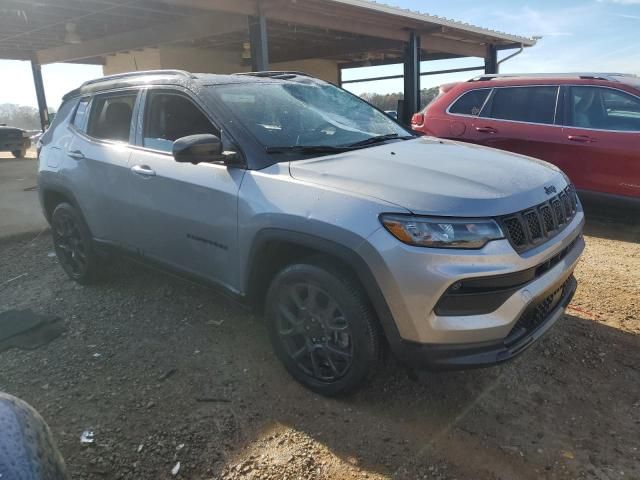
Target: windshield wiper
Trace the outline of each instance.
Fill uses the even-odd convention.
[[[361,141],[355,142],[346,146],[351,148],[371,145],[384,142],[385,141],[395,139],[401,139],[403,140],[416,138],[412,136],[401,136],[397,133],[388,134],[375,136],[374,136]]]
[[[347,146],[316,145],[292,145],[290,146],[272,146],[265,149],[267,153],[333,153],[342,152],[352,149]]]

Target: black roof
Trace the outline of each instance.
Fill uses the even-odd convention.
[[[307,73],[292,71],[269,71],[226,74],[192,73],[181,70],[149,70],[124,73],[106,76],[85,82],[79,87],[67,93],[62,100],[66,100],[81,95],[119,88],[144,85],[169,84],[173,85],[188,84],[194,82],[204,85],[212,85],[265,82],[288,80],[300,77],[312,79]]]

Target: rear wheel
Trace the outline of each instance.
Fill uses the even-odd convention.
[[[52,233],[56,255],[63,268],[69,277],[80,284],[88,284],[98,280],[102,269],[99,256],[94,247],[91,233],[78,210],[68,203],[61,203],[55,208],[51,218]]]
[[[11,152],[14,157],[17,158],[24,158],[26,155],[26,150],[15,150]]]
[[[291,375],[306,387],[320,394],[331,396],[349,393],[363,384],[375,371],[381,356],[381,341],[377,323],[367,300],[359,285],[346,275],[311,264],[298,264],[287,267],[274,278],[267,295],[266,312],[269,334],[275,352]]]

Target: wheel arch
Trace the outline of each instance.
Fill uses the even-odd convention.
[[[43,212],[48,222],[51,223],[51,217],[57,205],[61,203],[68,203],[73,206],[84,216],[76,198],[71,191],[59,185],[53,186],[41,185],[39,187]]]
[[[357,281],[364,291],[375,312],[387,340],[394,351],[401,339],[390,309],[371,270],[363,258],[354,250],[331,240],[304,233],[281,229],[265,229],[257,234],[250,251],[248,264],[250,268],[245,281],[244,289],[247,299],[257,312],[263,312],[264,298],[272,278],[287,265],[298,261],[320,256],[329,258],[335,266],[341,267]]]

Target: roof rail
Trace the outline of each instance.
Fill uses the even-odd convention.
[[[618,81],[617,77],[637,77],[633,74],[617,73],[524,73],[520,74],[488,74],[477,76],[467,81],[470,82],[495,80],[505,80],[517,78],[564,78],[587,79],[591,79],[613,81]]]
[[[154,70],[138,71],[115,74],[94,79],[84,82],[81,87],[104,82],[146,75],[177,75],[189,78],[193,78],[193,75],[187,71],[174,69],[165,69],[163,70]]]
[[[259,71],[257,72],[242,72],[232,74],[234,75],[246,75],[260,77],[273,77],[275,78],[286,75],[294,75],[310,77],[312,76],[304,72],[296,71]]]

